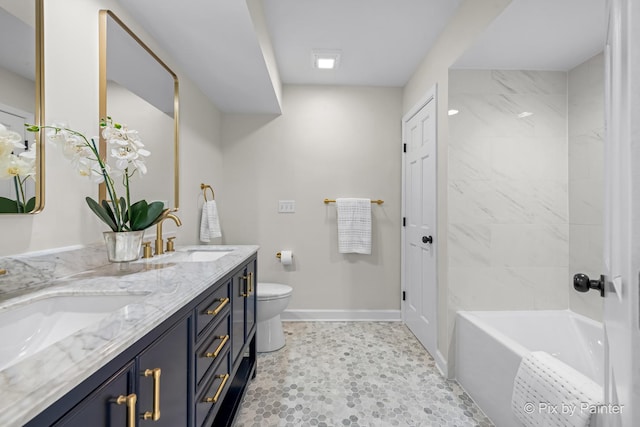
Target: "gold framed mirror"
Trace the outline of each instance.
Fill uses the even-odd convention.
[[[36,214],[44,208],[44,145],[42,132],[35,133],[26,132],[25,123],[44,125],[44,61],[43,0],[22,1],[0,0],[0,214]]]
[[[148,201],[164,201],[165,207],[176,211],[179,207],[179,85],[177,75],[129,28],[111,10],[100,10],[99,15],[99,99],[99,107],[100,119],[110,117],[115,121],[138,131],[142,141],[151,154],[146,160],[147,172],[144,176],[135,176],[136,183],[131,190],[133,199],[144,199]],[[108,156],[105,139],[100,134],[100,152],[104,159]],[[105,200],[106,196],[105,185],[101,184],[99,190],[99,200]]]

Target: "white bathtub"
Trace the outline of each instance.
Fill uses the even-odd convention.
[[[604,362],[603,329],[602,324],[568,310],[564,311],[461,311],[456,314],[456,336],[455,367],[456,379],[478,405],[497,427],[510,427],[520,425],[511,410],[511,401],[512,389],[517,370],[523,355],[531,351],[546,351],[602,385],[604,381]],[[599,421],[594,419],[591,425],[597,425]]]

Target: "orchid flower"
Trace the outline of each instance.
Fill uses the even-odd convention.
[[[144,199],[132,204],[130,200],[130,179],[137,170],[143,175],[147,170],[143,159],[151,154],[144,146],[137,131],[131,130],[108,117],[100,122],[103,137],[110,146],[110,157],[115,159],[115,164],[110,165],[100,155],[95,138],[89,138],[63,124],[56,124],[48,126],[29,125],[26,130],[36,132],[47,128],[47,138],[61,147],[64,155],[69,159],[79,175],[87,177],[97,183],[104,183],[108,194],[108,200],[104,200],[99,203],[87,196],[86,200],[93,212],[114,231],[127,231],[142,230],[154,224],[161,219],[168,209],[163,210],[164,206],[162,202],[153,202],[148,204]],[[126,197],[118,198],[115,177],[121,177]]]

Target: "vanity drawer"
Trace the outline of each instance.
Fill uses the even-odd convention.
[[[222,321],[202,339],[203,343],[196,351],[196,358],[195,362],[196,368],[196,383],[199,390],[202,381],[209,369],[215,364],[226,357],[225,355],[230,347],[230,316],[228,313]]]
[[[213,322],[217,322],[227,314],[230,306],[230,282],[227,282],[215,291],[201,303],[196,308],[196,328],[198,341],[201,339],[201,334],[206,327]]]
[[[230,370],[230,353],[227,348],[222,356],[221,363],[216,367],[214,372],[206,386],[202,392],[197,398],[195,412],[196,426],[201,427],[207,419],[212,419],[218,411],[220,406],[231,383]]]

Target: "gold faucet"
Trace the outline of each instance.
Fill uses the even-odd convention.
[[[162,229],[162,225],[164,221],[168,218],[172,219],[176,224],[176,225],[181,227],[182,223],[178,216],[173,214],[169,213],[159,222],[157,224],[156,236],[155,245],[155,255],[160,255],[164,253],[163,242]]]

